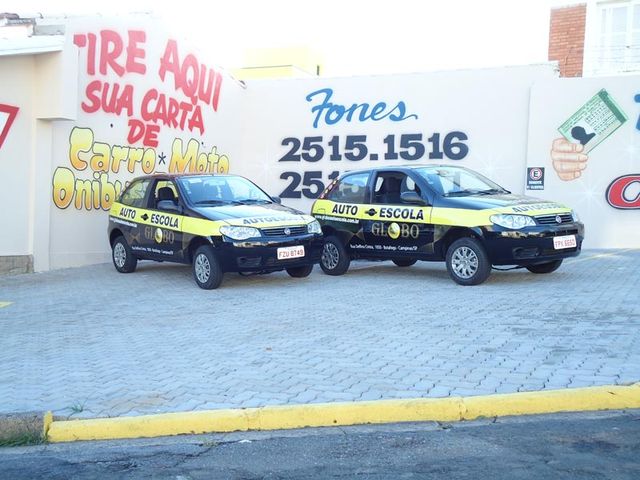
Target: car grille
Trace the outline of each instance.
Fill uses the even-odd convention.
[[[578,247],[573,247],[575,248],[555,249],[543,249],[541,253],[544,256],[548,256],[561,254],[574,253],[578,251]]]
[[[307,226],[305,225],[303,226],[275,227],[269,228],[262,228],[261,231],[264,236],[269,237],[281,237],[302,235],[307,233]],[[289,233],[285,233],[285,229],[289,229]]]
[[[540,253],[539,248],[535,247],[527,248],[518,247],[513,249],[513,254],[514,258],[519,259],[524,259],[533,258],[537,257]]]
[[[561,221],[561,224],[569,223],[573,223],[573,217],[569,212],[564,214],[555,215],[543,215],[534,217],[537,223],[541,225],[558,225],[556,217],[560,217]]]
[[[261,257],[240,257],[236,260],[237,262],[238,267],[253,268],[260,266],[261,261]]]

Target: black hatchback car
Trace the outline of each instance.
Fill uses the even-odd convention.
[[[417,260],[444,261],[452,279],[460,285],[474,285],[486,281],[494,265],[513,265],[523,267],[534,273],[550,273],[559,268],[563,259],[579,255],[584,235],[584,227],[572,209],[558,203],[513,194],[478,173],[462,167],[447,165],[431,165],[394,168],[379,168],[346,173],[332,182],[315,202],[311,213],[321,223],[326,239],[320,264],[324,272],[331,275],[340,275],[346,272],[352,259],[391,260],[400,267],[412,266]]]
[[[195,281],[202,289],[214,289],[220,285],[224,272],[263,273],[285,270],[293,277],[307,277],[320,258],[323,242],[320,225],[314,218],[291,208],[279,204],[279,199],[271,197],[246,178],[232,175],[182,175],[158,174],[134,179],[110,209],[108,233],[114,266],[121,273],[133,272],[139,259],[191,264]]]

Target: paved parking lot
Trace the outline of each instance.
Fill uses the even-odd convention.
[[[142,262],[135,274],[118,274],[110,264],[28,275],[0,277],[0,413],[47,410],[74,418],[147,414],[161,412],[300,403],[485,394],[633,382],[640,381],[640,250],[614,251],[586,251],[550,275],[533,275],[524,270],[494,272],[488,282],[478,287],[459,287],[450,280],[443,265],[423,263],[404,269],[389,263],[353,263],[348,275],[329,278],[317,268],[308,279],[293,279],[284,273],[249,277],[227,274],[219,291],[198,290],[188,267]]]

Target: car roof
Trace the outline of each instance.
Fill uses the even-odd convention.
[[[151,174],[135,177],[132,181],[138,180],[163,178],[164,179],[172,179],[190,177],[207,177],[211,176],[220,177],[240,177],[240,175],[228,174],[200,173],[176,173],[156,172]]]
[[[420,168],[426,168],[424,167],[433,168],[447,167],[450,168],[458,168],[468,170],[467,167],[461,165],[443,164],[406,164],[404,165],[389,165],[374,167],[367,168],[356,170],[351,170],[347,172],[342,175],[343,177],[348,175],[367,172],[374,172],[390,170],[394,170],[402,172],[406,172]]]

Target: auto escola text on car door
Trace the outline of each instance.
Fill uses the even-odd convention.
[[[183,225],[186,218],[182,215],[122,205],[114,202],[110,215],[115,223],[119,224],[132,250],[138,254],[161,259],[165,257],[174,258],[183,256]]]
[[[213,220],[126,206],[115,202],[111,210],[112,221],[121,225],[127,239],[136,253],[158,258],[164,256],[173,256],[175,260],[184,259],[189,242],[194,236],[220,236],[220,227],[224,225],[241,226],[250,226],[256,228],[271,228],[288,226],[297,222],[303,224],[312,217],[285,215],[264,215],[252,217],[221,220]]]
[[[318,216],[326,221],[330,220],[338,224],[355,221],[358,228],[353,230],[354,235],[349,243],[350,248],[368,255],[409,254],[433,254],[434,229],[431,223],[431,206],[363,204],[351,204],[334,202],[329,200],[318,200],[314,206],[314,212],[329,212]]]

